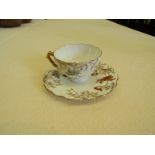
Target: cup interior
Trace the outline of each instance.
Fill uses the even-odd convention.
[[[87,62],[91,60],[94,60],[101,56],[102,52],[99,48],[91,45],[85,44],[69,44],[71,45],[67,45],[58,49],[54,52],[54,56],[58,59],[65,62]]]

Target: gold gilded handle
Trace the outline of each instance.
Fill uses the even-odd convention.
[[[57,65],[51,57],[54,57],[54,53],[50,51],[47,53],[47,56],[48,60],[52,63],[54,67],[57,67]]]

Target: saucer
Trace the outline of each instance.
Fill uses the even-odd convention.
[[[117,85],[118,76],[115,72],[113,68],[108,65],[104,63],[99,63],[96,68],[94,72],[91,75],[88,80],[82,83],[77,83],[73,82],[66,77],[65,75],[61,75],[57,70],[51,70],[46,73],[43,79],[44,85],[49,91],[58,96],[62,96],[68,99],[81,100],[85,100],[85,99],[89,100],[90,99],[94,99],[99,96],[104,96],[111,92]]]

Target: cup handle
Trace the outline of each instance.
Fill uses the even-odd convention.
[[[57,65],[52,58],[53,56],[54,58],[54,53],[50,51],[47,53],[47,59],[51,62],[54,67],[57,67]]]

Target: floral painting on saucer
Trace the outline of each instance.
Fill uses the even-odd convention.
[[[87,81],[80,83],[73,82],[66,77],[65,75],[61,75],[57,70],[51,70],[46,73],[43,79],[44,85],[46,88],[54,94],[58,96],[62,96],[68,99],[81,100],[85,100],[94,99],[99,96],[104,96],[111,92],[117,86],[118,76],[115,72],[113,68],[106,64],[100,63],[99,63],[96,68]]]

